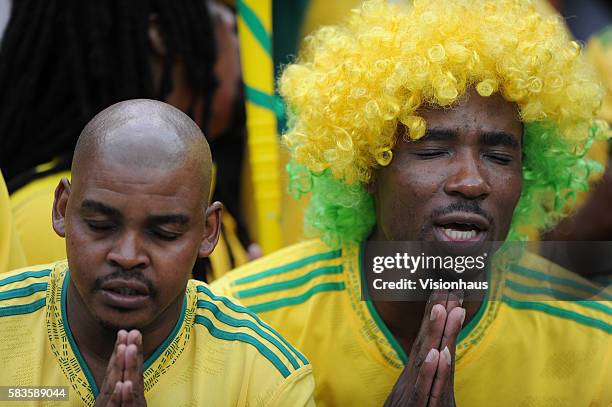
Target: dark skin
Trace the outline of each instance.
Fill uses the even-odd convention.
[[[207,0],[207,4],[215,27],[215,37],[217,49],[217,59],[215,65],[214,72],[218,85],[213,96],[209,128],[205,129],[209,141],[218,137],[229,127],[232,119],[233,105],[238,97],[241,84],[241,75],[240,60],[235,16],[226,5],[215,0]],[[194,97],[193,116],[199,126],[204,126],[201,121],[204,104],[204,99],[195,95],[186,75],[184,63],[178,59],[172,68],[172,80],[173,86],[165,101],[185,112],[187,112]],[[168,52],[159,25],[158,16],[154,14],[149,17],[148,33],[151,47],[153,51],[151,58],[153,75],[157,84],[161,83],[161,77]]]
[[[377,226],[370,239],[381,241],[421,240],[434,241],[439,238],[441,228],[450,227],[441,212],[457,218],[478,216],[483,221],[478,232],[483,240],[504,241],[509,230],[514,209],[519,199],[522,186],[521,138],[522,128],[516,106],[497,95],[482,97],[472,90],[468,90],[467,95],[450,109],[424,108],[418,112],[427,121],[428,131],[421,140],[409,142],[403,140],[400,128],[390,165],[379,169],[370,189],[376,200]],[[454,367],[456,339],[462,325],[471,320],[482,304],[474,302],[462,305],[462,293],[433,292],[428,303],[408,302],[375,302],[376,308],[396,339],[409,356],[409,361],[390,394],[386,404],[394,406],[454,406]]]
[[[68,321],[80,351],[92,372],[100,392],[96,406],[144,406],[143,363],[165,339],[177,323],[191,270],[197,257],[206,257],[211,253],[218,239],[221,203],[208,204],[211,158],[205,139],[195,124],[186,115],[161,102],[135,100],[114,105],[95,117],[83,131],[75,152],[72,171],[72,184],[64,178],[57,187],[53,212],[53,226],[58,234],[66,238],[70,278],[67,296]]]

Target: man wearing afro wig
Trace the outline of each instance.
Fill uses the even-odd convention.
[[[593,120],[601,103],[601,90],[581,56],[580,45],[570,40],[557,16],[540,16],[531,2],[514,0],[416,0],[410,5],[371,0],[354,10],[344,24],[322,28],[307,39],[301,54],[284,72],[279,84],[290,114],[289,127],[283,139],[293,158],[288,167],[291,193],[310,197],[304,225],[318,238],[282,250],[232,272],[212,285],[241,301],[298,346],[311,361],[317,385],[315,396],[318,405],[334,406],[609,406],[612,401],[610,294],[535,255],[525,255],[490,285],[484,300],[463,302],[461,292],[433,292],[427,302],[361,300],[364,279],[363,252],[367,242],[413,241],[450,242],[523,241],[526,226],[547,229],[560,218],[565,201],[587,185],[587,178],[598,166],[584,157],[591,143],[605,132]],[[537,282],[548,284],[536,301],[524,295]],[[586,301],[558,301],[578,291]]]

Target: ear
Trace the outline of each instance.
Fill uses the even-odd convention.
[[[206,209],[206,229],[200,247],[198,255],[200,257],[208,257],[214,249],[219,239],[221,223],[221,213],[223,206],[219,201],[215,201]]]
[[[67,178],[62,178],[56,188],[54,196],[54,201],[52,211],[52,225],[55,232],[61,237],[65,237],[65,222],[67,205],[71,190],[71,185]]]
[[[167,54],[167,49],[160,30],[159,18],[157,14],[154,13],[149,15],[148,28],[148,34],[150,45],[152,49],[155,54],[161,57],[165,57]]]

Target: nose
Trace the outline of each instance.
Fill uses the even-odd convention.
[[[107,255],[107,261],[112,265],[127,270],[139,268],[146,268],[149,264],[149,258],[144,250],[143,251],[142,243],[136,232],[126,231],[120,235]]]
[[[491,188],[479,162],[478,154],[474,152],[464,152],[456,154],[454,162],[450,164],[451,168],[450,174],[445,183],[444,188],[445,192],[450,195],[457,196],[472,200],[486,198],[491,192]]]

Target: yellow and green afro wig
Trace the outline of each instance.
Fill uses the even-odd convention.
[[[375,222],[373,197],[365,189],[377,168],[390,162],[398,125],[405,125],[409,139],[416,140],[425,134],[427,123],[418,114],[419,107],[425,104],[450,107],[472,86],[484,97],[499,92],[506,100],[517,103],[524,126],[523,191],[514,215],[510,239],[522,239],[521,226],[534,225],[541,229],[551,226],[562,214],[562,206],[577,190],[586,189],[588,175],[599,166],[584,157],[585,152],[602,130],[593,120],[600,106],[602,91],[582,58],[580,46],[569,37],[559,16],[541,16],[531,2],[515,0],[416,0],[410,4],[392,4],[384,0],[371,0],[354,10],[344,24],[321,28],[305,40],[304,48],[295,63],[286,67],[279,83],[280,91],[288,106],[289,127],[283,139],[293,158],[288,167],[291,193],[298,197],[309,192],[311,196],[305,219],[307,231],[315,231],[332,247],[367,238]]]

